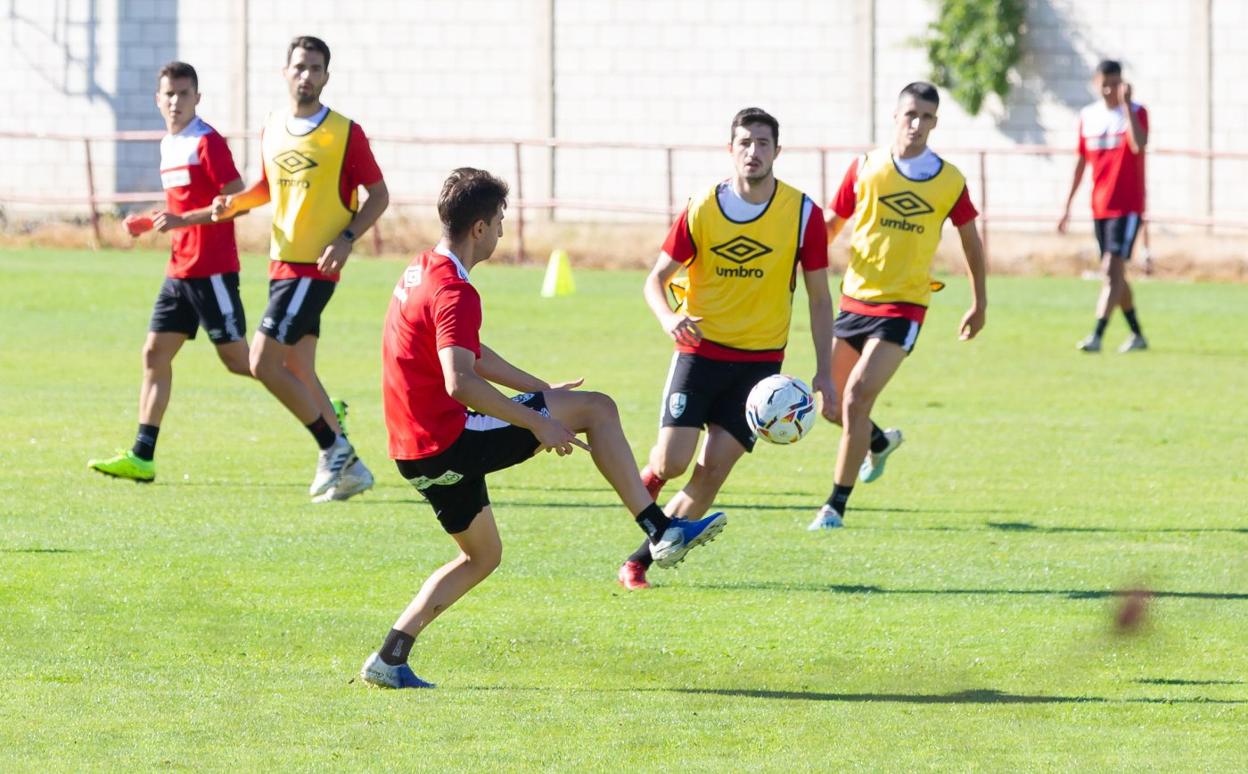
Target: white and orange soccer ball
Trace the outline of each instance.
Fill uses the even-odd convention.
[[[753,387],[746,400],[746,419],[750,428],[759,437],[774,444],[793,444],[806,435],[816,421],[815,400],[809,387],[799,379],[788,375],[778,374],[763,379]]]

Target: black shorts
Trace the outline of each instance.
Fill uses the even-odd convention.
[[[1141,224],[1141,216],[1137,213],[1131,213],[1123,216],[1094,220],[1094,229],[1101,256],[1107,253],[1130,261],[1134,243]]]
[[[396,460],[400,474],[419,490],[434,508],[435,514],[447,533],[454,534],[466,530],[478,513],[490,503],[485,478],[486,474],[513,466],[530,458],[541,445],[529,429],[514,426],[490,416],[469,412],[465,429],[451,446],[436,456],[418,460]],[[543,393],[530,393],[516,396],[511,399],[549,416]]]
[[[714,423],[727,431],[748,451],[752,451],[756,440],[745,419],[745,404],[750,391],[761,379],[780,373],[781,362],[735,362],[714,360],[694,354],[678,352],[674,354],[663,398],[660,426],[701,428]]]
[[[293,345],[306,335],[319,336],[321,315],[334,292],[336,285],[333,281],[308,278],[270,280],[269,301],[259,328],[260,332],[282,344]]]
[[[239,277],[237,271],[200,278],[166,278],[158,294],[148,330],[157,333],[181,333],[194,340],[199,327],[203,326],[213,344],[223,344],[244,339],[246,327],[244,311],[239,292]]]
[[[912,352],[921,328],[921,324],[905,318],[868,316],[851,312],[842,311],[837,316],[834,326],[834,336],[844,340],[860,354],[867,340],[873,338],[897,344],[907,353]]]

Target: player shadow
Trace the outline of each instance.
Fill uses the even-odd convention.
[[[0,553],[14,553],[37,554],[63,554],[78,553],[83,552],[79,549],[49,548],[7,548],[0,549]]]
[[[1017,511],[1005,509],[961,509],[898,507],[861,507],[853,506],[852,512],[872,513],[945,514],[1003,514],[1016,513]],[[817,498],[812,501],[815,505],[807,504],[799,505],[765,504],[738,502],[716,502],[714,507],[718,509],[747,511],[751,510],[770,511],[792,511],[808,514],[814,511],[820,503]],[[775,494],[760,495],[760,497],[776,497]],[[914,529],[924,529],[924,527],[914,527]]]
[[[943,694],[903,693],[841,693],[744,689],[671,688],[666,690],[673,693],[761,699],[859,703],[950,704],[1065,704],[1069,703],[1126,704],[1134,703],[1157,704],[1247,704],[1246,700],[1197,698],[1181,699],[1144,697],[1119,699],[1094,696],[1074,696],[1018,694],[989,689],[971,689]]]
[[[743,590],[766,591],[799,591],[840,594],[882,594],[887,595],[948,596],[1055,596],[1075,600],[1091,600],[1127,597],[1137,592],[1120,589],[1094,590],[1060,589],[1034,589],[952,588],[942,589],[906,588],[889,588],[873,585],[845,584],[823,584],[759,581],[741,581],[722,583],[690,583],[689,587],[709,589],[737,591]],[[1225,592],[1149,591],[1150,595],[1155,598],[1238,601],[1248,600],[1248,593]]]
[[[1229,685],[1242,685],[1244,681],[1236,680],[1196,680],[1161,678],[1141,678],[1133,681],[1141,684],[1183,686]]]
[[[1239,533],[1248,534],[1248,528],[1220,527],[1196,527],[1126,528],[1091,526],[1039,526],[1026,522],[996,522],[988,521],[987,526],[991,529],[1012,532],[1032,532],[1044,534],[1069,533],[1186,533],[1196,532],[1203,533]]]

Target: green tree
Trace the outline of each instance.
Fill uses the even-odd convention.
[[[1025,17],[1025,0],[939,0],[939,18],[929,25],[927,36],[922,40],[932,67],[931,78],[935,84],[949,90],[956,100],[973,115],[977,115],[987,94],[992,92],[1005,99],[1010,89],[1008,74],[1021,58],[1020,39]]]

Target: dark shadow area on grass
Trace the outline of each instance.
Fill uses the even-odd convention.
[[[0,549],[0,553],[16,553],[39,554],[63,554],[78,553],[82,551],[78,549],[48,548],[8,548],[4,549]]]
[[[1248,528],[1220,527],[1200,527],[1128,528],[1085,526],[1039,526],[1026,522],[990,522],[986,523],[990,529],[1011,532],[1031,532],[1043,534],[1068,533],[1235,533],[1248,534]]]
[[[896,513],[919,514],[1009,514],[1017,511],[1005,509],[970,509],[891,507],[855,507],[851,508],[851,513]],[[790,511],[799,512],[805,515],[813,514],[821,503],[816,500],[814,505],[778,505],[750,504],[738,502],[716,502],[714,508],[726,510],[738,509],[746,511],[753,510]],[[930,527],[914,527],[909,529],[943,529]]]
[[[1098,590],[1027,589],[962,589],[958,588],[940,589],[923,589],[887,588],[873,585],[797,583],[761,581],[743,581],[734,583],[691,583],[688,587],[736,591],[743,590],[770,591],[798,591],[841,594],[932,595],[956,595],[1061,596],[1074,600],[1104,599],[1130,596],[1134,592],[1124,589]],[[1162,598],[1248,601],[1248,593],[1228,592],[1190,592],[1157,590],[1148,592],[1155,598]]]
[[[1194,680],[1162,678],[1143,678],[1132,681],[1141,684],[1161,685],[1184,686],[1227,685],[1242,685],[1244,681],[1234,680]]]
[[[671,688],[669,692],[686,694],[768,699],[863,703],[880,702],[923,704],[1047,704],[1080,703],[1213,704],[1244,704],[1248,701],[1196,698],[1178,699],[1156,698],[1137,698],[1115,699],[1092,696],[1058,696],[1015,694],[989,689],[973,689],[945,694],[867,693],[837,693],[740,689]]]

